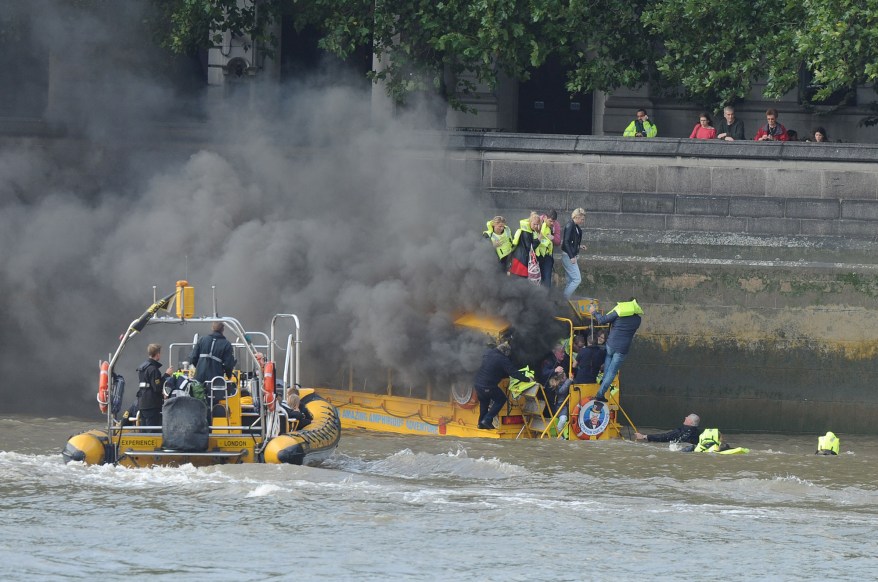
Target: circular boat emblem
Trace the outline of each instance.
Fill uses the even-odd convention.
[[[587,406],[583,406],[578,419],[578,425],[581,433],[590,436],[597,436],[604,432],[609,422],[610,418],[608,407],[604,404],[598,409],[595,405],[595,401],[591,400]]]

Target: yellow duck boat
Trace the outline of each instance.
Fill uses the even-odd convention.
[[[427,386],[418,390],[394,382],[393,374],[388,372],[385,384],[368,392],[356,388],[366,384],[350,367],[344,372],[345,384],[344,388],[319,386],[320,393],[339,409],[343,428],[409,435],[444,436],[459,438],[475,437],[497,439],[552,438],[576,440],[603,440],[620,438],[622,427],[620,414],[627,418],[620,404],[621,392],[618,375],[607,395],[607,405],[594,406],[599,384],[571,384],[567,398],[553,414],[547,404],[545,387],[535,382],[521,384],[504,380],[501,386],[510,400],[495,420],[495,430],[478,429],[479,402],[474,389],[468,379],[448,387]],[[574,335],[589,333],[601,327],[594,324],[588,310],[590,304],[598,304],[593,298],[569,302],[575,313],[573,317],[555,317],[567,327],[566,346],[572,346]],[[509,323],[498,318],[466,314],[454,320],[457,327],[485,333],[491,342],[497,342],[508,331]],[[564,415],[570,421],[558,427],[558,419]],[[572,378],[572,363],[566,374]],[[411,396],[415,392],[421,392],[420,396]]]
[[[194,318],[194,288],[179,280],[174,293],[154,303],[130,325],[109,360],[101,363],[98,399],[100,411],[106,415],[106,428],[92,430],[70,437],[62,453],[65,461],[80,461],[89,464],[112,463],[132,467],[191,464],[196,465],[255,463],[319,464],[334,452],[340,439],[341,427],[337,409],[312,389],[300,389],[299,420],[280,405],[285,387],[299,386],[299,320],[294,314],[275,314],[268,333],[247,331],[236,318],[217,316],[214,296],[214,315]],[[164,400],[162,426],[143,426],[137,417],[118,419],[124,390],[124,379],[114,371],[121,354],[134,337],[149,326],[208,325],[219,321],[235,338],[232,344],[238,364],[230,379],[218,377],[205,384],[205,400],[182,395]],[[275,348],[283,352],[283,378],[275,378]],[[290,324],[291,332],[285,340],[275,337],[279,321]],[[170,344],[169,356],[175,348],[192,348],[199,338]],[[167,310],[176,303],[176,316],[156,317],[158,310]],[[265,362],[261,348],[269,355]]]

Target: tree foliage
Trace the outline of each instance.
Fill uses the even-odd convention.
[[[455,105],[457,95],[474,90],[477,82],[493,86],[501,72],[522,81],[552,56],[567,68],[570,93],[638,86],[648,81],[656,87],[680,90],[681,96],[715,108],[748,96],[756,81],[766,82],[765,95],[775,99],[797,86],[803,66],[819,86],[818,99],[855,84],[875,82],[878,77],[878,0],[263,0],[243,2],[236,0],[153,0],[166,16],[165,44],[179,53],[216,43],[222,32],[245,33],[271,44],[270,25],[284,15],[292,16],[297,27],[312,26],[318,31],[322,48],[345,59],[365,47],[378,56],[382,65],[370,74],[383,82],[398,102],[414,91],[439,90]]]

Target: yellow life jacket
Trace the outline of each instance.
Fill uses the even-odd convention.
[[[515,378],[510,378],[508,389],[508,391],[513,397],[517,398],[526,390],[536,385],[537,383],[534,379],[534,373],[528,365],[518,370],[531,380],[527,382],[521,381]]]
[[[483,233],[491,240],[500,242],[499,246],[495,247],[495,250],[499,258],[504,258],[512,252],[513,245],[511,231],[507,225],[504,225],[503,231],[499,236],[494,232],[492,222],[488,220],[486,231]]]
[[[643,315],[643,311],[635,299],[630,301],[617,303],[615,307],[611,311],[615,311],[619,317],[626,317],[634,315]]]
[[[722,444],[720,433],[718,429],[712,428],[714,429],[705,429],[699,437],[699,442],[695,447],[694,452],[719,452]]]
[[[838,438],[832,431],[826,433],[827,434],[818,438],[817,453],[827,452],[834,455],[839,455],[840,442]]]
[[[554,246],[552,241],[553,237],[553,231],[551,226],[544,222],[541,227],[541,234],[544,238],[542,242],[537,247],[535,253],[538,256],[552,256]]]

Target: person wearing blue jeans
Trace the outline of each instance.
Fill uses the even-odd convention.
[[[581,273],[577,261],[579,251],[588,249],[585,245],[581,245],[582,235],[582,226],[585,220],[585,210],[577,207],[572,213],[571,219],[564,228],[562,233],[561,260],[568,280],[563,292],[565,299],[569,300],[581,282]]]
[[[604,315],[596,313],[595,305],[589,305],[588,310],[597,324],[602,325],[610,324],[610,331],[607,340],[607,353],[604,365],[604,375],[600,387],[596,396],[596,400],[606,402],[605,395],[616,376],[629,351],[633,339],[642,321],[643,311],[637,303],[636,299],[632,297],[629,301],[618,303],[611,311]]]

